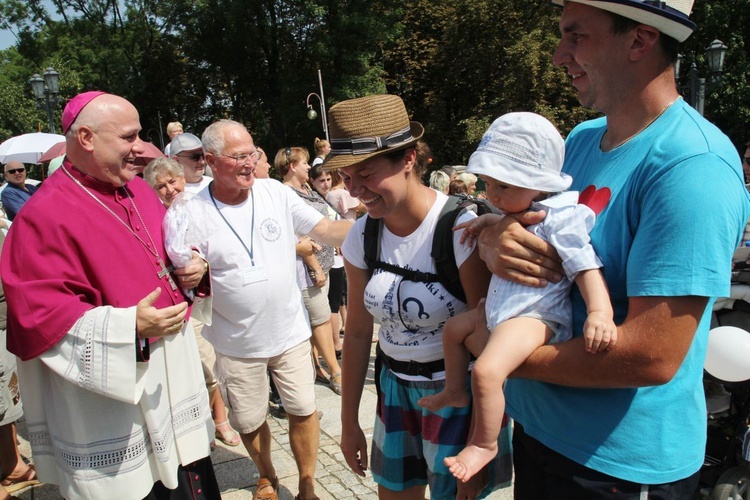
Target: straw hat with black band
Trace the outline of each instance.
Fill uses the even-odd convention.
[[[330,127],[330,137],[331,151],[327,156],[322,167],[325,170],[348,167],[374,157],[414,146],[424,133],[424,127],[418,122],[410,121],[404,103],[400,97],[393,95],[373,95],[339,102],[329,109],[328,120]]]
[[[631,20],[656,28],[662,33],[673,38],[679,42],[685,41],[693,32],[696,28],[696,24],[689,19],[694,0],[668,0],[664,1],[654,0],[550,0],[552,4],[562,6],[566,1],[578,3],[614,13]]]

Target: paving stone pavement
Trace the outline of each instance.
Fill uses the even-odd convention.
[[[341,434],[340,411],[341,399],[325,384],[316,382],[315,391],[319,409],[323,411],[316,477],[316,493],[322,500],[341,499],[354,499],[377,500],[377,487],[370,474],[363,478],[350,471],[339,448]],[[251,500],[259,477],[257,470],[243,446],[229,447],[218,441],[212,456],[223,500]],[[268,420],[273,438],[272,457],[280,481],[279,500],[292,500],[297,493],[298,476],[295,463],[289,447],[288,421],[281,417],[275,406],[271,405]],[[375,387],[373,377],[374,345],[359,413],[361,426],[369,440],[372,436],[376,401]],[[23,500],[61,500],[57,486],[45,484],[21,490],[14,495]],[[24,423],[20,422],[18,427],[21,456],[32,460]],[[506,488],[489,495],[490,500],[507,500],[512,498],[511,488]]]

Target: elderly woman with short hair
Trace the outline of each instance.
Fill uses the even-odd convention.
[[[463,172],[457,175],[457,180],[463,181],[466,186],[466,193],[470,196],[474,196],[476,192],[476,187],[478,178],[473,173]]]
[[[184,191],[185,185],[184,171],[182,165],[173,159],[165,157],[160,157],[151,161],[144,170],[144,179],[157,193],[165,207],[169,208],[177,195]]]

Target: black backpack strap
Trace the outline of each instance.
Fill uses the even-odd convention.
[[[465,303],[466,297],[460,279],[459,271],[455,261],[455,254],[453,244],[453,227],[457,218],[462,211],[473,204],[473,200],[466,197],[451,195],[440,213],[433,237],[433,242],[431,255],[435,262],[437,274],[441,277],[440,281],[452,295]]]
[[[363,236],[364,254],[364,260],[371,274],[375,268],[380,256],[380,241],[382,233],[382,219],[374,219],[368,215],[365,215],[366,218]]]
[[[408,269],[392,264],[380,261],[377,261],[372,269],[381,269],[402,276],[405,280],[409,281],[426,283],[437,282],[441,281],[439,274],[425,272],[417,270]]]
[[[433,237],[431,256],[435,262],[436,273],[428,273],[404,268],[380,261],[380,244],[382,233],[382,220],[366,216],[364,235],[364,259],[369,270],[382,269],[401,276],[410,281],[421,282],[439,282],[455,297],[465,303],[466,299],[460,279],[459,271],[455,261],[455,254],[453,246],[453,227],[458,216],[466,209],[476,204],[474,200],[464,196],[451,195],[440,213]]]
[[[363,237],[364,253],[365,262],[371,273],[376,269],[381,269],[401,276],[408,281],[421,282],[437,282],[441,280],[438,274],[424,272],[416,270],[408,269],[392,264],[384,262],[380,260],[380,243],[382,235],[382,228],[383,224],[382,219],[372,219],[368,214],[365,224]]]

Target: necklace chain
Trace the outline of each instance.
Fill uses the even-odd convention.
[[[109,207],[98,198],[66,169],[64,165],[61,168],[69,178],[117,220],[141,243],[144,248],[156,258],[161,269],[157,274],[159,278],[167,277],[172,289],[176,291],[177,287],[170,274],[174,270],[174,266],[167,267],[164,261],[158,253],[156,246],[144,221],[134,201],[126,187],[124,190],[138,218],[148,237],[151,247],[119,216]]]
[[[646,129],[662,116],[671,105],[675,103],[677,99],[670,102],[651,120],[645,125],[639,129],[634,133],[626,138],[615,145],[607,149],[607,151],[611,151],[622,146],[631,140],[642,132]],[[602,141],[602,143],[604,139],[604,135]]]

